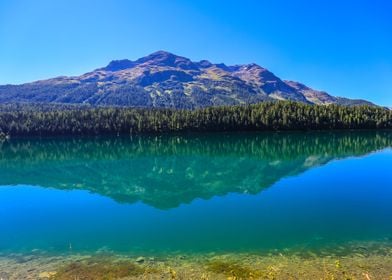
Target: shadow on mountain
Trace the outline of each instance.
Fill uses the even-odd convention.
[[[128,138],[45,139],[16,139],[0,143],[0,185],[15,185],[26,184],[65,190],[85,190],[102,195],[123,203],[133,203],[140,201],[156,208],[167,209],[176,207],[183,203],[189,203],[197,198],[206,199],[231,193],[241,193],[256,194],[285,177],[299,174],[307,170],[327,163],[331,160],[363,155],[392,146],[392,132],[384,131],[364,131],[358,132],[264,133],[243,133],[166,136],[148,136]]]

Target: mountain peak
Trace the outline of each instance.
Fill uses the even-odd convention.
[[[127,60],[129,59],[115,60],[111,61],[106,67],[98,69],[101,70],[114,72],[119,71],[135,67],[135,66],[143,64],[149,65],[162,66],[176,67],[180,68],[184,70],[196,69],[197,67],[190,59],[180,56],[174,54],[163,50],[159,50],[135,61]]]
[[[124,60],[114,60],[109,63],[106,67],[102,68],[102,70],[109,71],[118,71],[134,67],[136,64],[136,63],[127,59],[122,59]]]
[[[180,56],[174,54],[169,52],[160,50],[137,60],[136,62],[139,64],[144,64],[162,66],[177,67],[181,69],[186,70],[197,69],[197,67],[190,59]]]
[[[140,62],[152,60],[158,60],[158,61],[170,59],[174,59],[179,56],[169,52],[161,50],[159,50],[137,60],[138,61]]]
[[[199,67],[203,68],[207,68],[212,66],[213,65],[210,61],[206,60],[202,60],[198,62]]]
[[[264,68],[259,65],[255,63],[252,63],[248,64],[242,66],[248,69],[258,69],[265,70],[265,68]]]

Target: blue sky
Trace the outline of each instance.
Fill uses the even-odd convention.
[[[281,78],[300,81],[314,88],[328,91],[333,95],[367,99],[382,105],[392,106],[392,1],[384,0],[309,1],[301,0],[253,0],[223,1],[205,0],[151,0],[147,1],[105,0],[0,0],[0,84],[20,83],[62,75],[77,75],[105,65],[111,60],[124,58],[135,59],[158,50],[165,50],[197,60],[206,59],[216,63],[237,64],[254,62],[269,69]]]

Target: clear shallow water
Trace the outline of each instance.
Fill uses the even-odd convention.
[[[138,254],[230,252],[262,252],[272,250],[318,249],[331,246],[344,246],[354,242],[389,242],[392,238],[392,132],[324,132],[320,133],[248,133],[125,138],[93,139],[16,139],[0,144],[0,253],[27,252],[36,249],[58,253],[93,252],[100,250]]]

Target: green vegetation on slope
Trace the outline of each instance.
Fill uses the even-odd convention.
[[[114,134],[122,135],[142,133],[186,132],[195,131],[225,131],[248,130],[296,130],[329,129],[379,129],[392,128],[392,111],[384,108],[367,106],[350,107],[334,105],[323,106],[319,105],[310,105],[294,102],[266,102],[252,105],[212,107],[194,110],[154,109],[107,107],[100,107],[96,108],[86,107],[62,108],[58,105],[52,110],[20,106],[15,111],[4,105],[0,111],[0,133],[12,136],[26,136],[31,135],[44,136],[67,135],[91,135]]]

